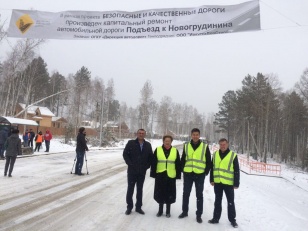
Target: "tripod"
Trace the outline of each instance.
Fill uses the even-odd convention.
[[[89,175],[87,164],[87,162],[86,151],[84,155],[84,156],[86,163],[87,175]],[[76,154],[72,168],[71,173],[72,175],[73,171],[77,157],[77,152]],[[76,174],[76,170],[75,173],[73,174]]]

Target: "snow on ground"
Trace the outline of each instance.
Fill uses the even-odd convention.
[[[222,216],[219,224],[215,225],[208,224],[207,220],[212,218],[214,199],[213,187],[209,184],[207,176],[204,191],[204,205],[203,224],[198,224],[195,219],[196,202],[195,191],[191,192],[189,217],[182,219],[178,219],[181,209],[183,180],[177,180],[177,202],[171,206],[171,218],[161,217],[157,219],[158,204],[153,200],[154,179],[149,177],[148,171],[144,185],[143,208],[146,214],[142,215],[135,212],[128,216],[124,214],[126,208],[125,197],[127,184],[126,179],[126,166],[122,157],[122,149],[125,142],[119,147],[113,150],[90,150],[87,154],[87,161],[84,165],[83,172],[89,171],[89,175],[77,176],[71,173],[75,156],[74,147],[62,144],[56,140],[52,140],[49,156],[42,151],[28,158],[17,158],[12,178],[0,176],[0,230],[108,230],[130,231],[135,230],[153,231],[164,230],[172,231],[189,230],[211,230],[215,231],[234,230],[227,219],[226,202],[224,198]],[[241,173],[241,184],[239,189],[235,190],[235,200],[239,230],[252,231],[307,231],[308,223],[308,192],[285,179],[252,175]],[[283,169],[283,173],[296,179],[296,181],[307,186],[307,174]],[[153,148],[163,143],[158,140],[151,140]],[[3,172],[4,161],[0,161],[0,168]]]

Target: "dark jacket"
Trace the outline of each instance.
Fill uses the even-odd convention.
[[[32,131],[29,132],[30,135],[29,140],[33,140],[35,137],[35,133]]]
[[[240,181],[240,172],[238,159],[237,155],[234,159],[233,163],[234,171],[234,185],[232,186],[236,187],[239,187]],[[219,153],[221,160],[230,152],[230,149],[228,149],[223,153],[222,154],[221,150],[219,150]],[[213,168],[212,167],[210,174],[210,182],[214,182],[213,172]],[[212,162],[213,164],[213,160],[212,158]]]
[[[19,134],[12,134],[7,140],[5,144],[6,154],[6,156],[15,156],[20,155],[22,154],[21,147],[21,140],[18,135]]]
[[[78,133],[77,138],[76,152],[77,151],[83,152],[85,151],[89,151],[89,150],[86,143],[85,135],[82,133]]]
[[[208,146],[207,145],[206,152],[206,160],[205,175],[209,175],[208,174],[212,167],[211,154]],[[182,168],[182,172],[185,166],[186,161],[185,144],[184,144],[183,148],[183,152],[181,158]],[[190,142],[194,150],[195,150],[200,146],[201,142],[201,140],[199,140],[196,144],[191,140]]]
[[[7,127],[4,127],[0,132],[0,144],[3,144],[1,145],[5,144],[6,141],[8,137],[8,131]]]
[[[147,170],[151,165],[153,157],[153,152],[152,147],[150,143],[144,140],[142,151],[141,150],[140,145],[138,139],[134,139],[136,140],[129,140],[125,147],[124,151],[123,152],[123,157],[125,161],[128,166],[127,173],[130,174],[134,174],[145,175]]]

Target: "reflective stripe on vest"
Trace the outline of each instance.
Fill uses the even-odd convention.
[[[192,146],[189,142],[184,145],[186,156],[186,162],[184,168],[184,172],[193,172],[199,174],[203,173],[205,172],[206,164],[206,151],[207,143],[206,145],[203,141],[195,151]]]
[[[177,152],[176,148],[172,147],[170,151],[170,153],[167,159],[164,153],[164,151],[162,147],[158,147],[157,150],[157,160],[158,158],[156,172],[159,173],[166,171],[167,171],[167,173],[168,177],[173,178],[177,177],[176,176],[175,159],[176,161],[177,156]]]
[[[216,151],[213,155],[213,162],[214,160],[213,167],[213,171],[214,183],[222,183],[228,185],[233,185],[234,183],[234,168],[233,163],[234,159],[237,155],[237,154],[231,151],[221,160],[219,153],[219,151]]]

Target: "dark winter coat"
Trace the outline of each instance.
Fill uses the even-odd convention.
[[[1,145],[5,144],[6,141],[8,137],[8,129],[9,128],[5,127],[0,131],[0,143]]]
[[[212,167],[211,154],[208,146],[207,145],[206,152],[206,160],[205,175],[209,175],[208,174]],[[184,147],[183,145],[183,152],[181,158],[182,170],[184,169],[186,161],[185,145]],[[193,149],[195,150],[200,146],[201,142],[201,140],[200,140],[195,144],[191,139],[191,144]],[[196,174],[192,172],[191,174]]]
[[[234,159],[233,163],[234,171],[234,185],[232,186],[236,187],[239,187],[240,181],[240,172],[238,159],[237,155]],[[219,153],[221,160],[230,152],[230,149],[228,149],[223,153],[222,154],[221,150],[219,150]],[[214,182],[213,172],[213,168],[212,167],[210,174],[210,182]],[[213,164],[213,159],[212,162]]]
[[[33,140],[35,137],[35,133],[32,131],[29,132],[30,135],[29,140]]]
[[[176,178],[172,178],[168,177],[167,172],[168,171],[165,171],[161,173],[156,173],[158,160],[157,155],[157,148],[154,152],[154,156],[151,168],[150,176],[154,178],[155,178],[154,194],[154,198],[157,203],[161,203],[170,204],[174,203],[176,200],[176,179],[181,179],[181,163],[179,153],[177,149],[177,157],[175,162],[176,172]],[[170,154],[171,147],[169,150],[168,150],[163,147],[163,151],[167,159]]]
[[[80,152],[89,151],[89,150],[86,143],[85,135],[82,133],[78,133],[77,138],[76,152]]]
[[[21,140],[18,135],[19,134],[12,134],[7,140],[5,144],[6,156],[15,156],[20,155],[22,154],[21,147]]]
[[[142,151],[138,140],[139,139],[134,139],[136,140],[129,140],[125,147],[125,148],[123,152],[123,157],[125,161],[128,166],[127,173],[130,174],[141,175],[145,175],[148,168],[150,168],[152,162],[153,156],[153,152],[152,147],[150,143],[144,140]]]

